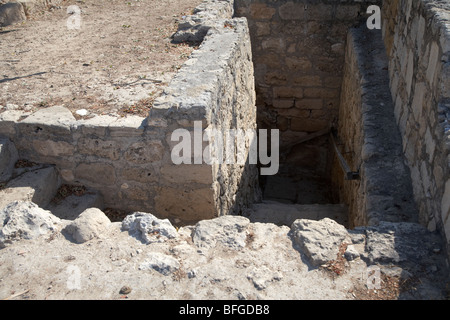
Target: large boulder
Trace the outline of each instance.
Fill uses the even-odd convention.
[[[127,216],[122,222],[122,230],[128,231],[130,235],[138,239],[146,244],[161,242],[174,238],[178,236],[178,232],[173,226],[168,219],[160,219],[149,213],[137,212]]]
[[[78,243],[83,243],[92,239],[99,237],[107,231],[111,223],[109,219],[100,209],[94,208],[89,208],[82,212],[74,221],[67,225],[64,231],[71,235],[74,241]]]
[[[349,237],[348,232],[345,227],[339,224],[333,220],[328,218],[325,218],[319,221],[304,219],[299,219],[294,222],[291,227],[291,234],[292,232],[294,242],[300,250],[303,253],[309,258],[311,263],[315,266],[319,266],[336,259],[341,245],[344,240]]]
[[[31,240],[40,236],[56,230],[61,221],[59,218],[55,217],[52,213],[41,208],[32,202],[26,201],[14,201],[7,205],[4,209],[0,211],[0,248],[3,248],[11,244],[15,241],[23,239]]]

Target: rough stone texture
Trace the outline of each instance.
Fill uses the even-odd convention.
[[[333,220],[325,217],[324,219],[317,221],[305,219],[299,219],[294,222],[291,227],[291,230],[293,237],[295,243],[305,255],[309,258],[311,263],[315,266],[319,266],[329,261],[336,259],[338,254],[340,245],[348,236],[347,230]]]
[[[307,179],[311,185],[321,185],[316,189],[294,182],[295,186],[289,186],[290,190],[297,190],[302,193],[294,202],[304,204],[337,202],[331,197],[329,160],[333,156],[328,137],[329,129],[337,126],[340,101],[340,89],[342,81],[347,29],[365,20],[367,7],[372,4],[380,5],[382,1],[337,1],[319,0],[315,1],[301,0],[296,1],[288,0],[277,1],[261,0],[252,1],[244,0],[235,0],[236,15],[247,17],[251,36],[255,78],[257,121],[259,129],[280,129],[280,165],[279,176],[295,172],[297,180]],[[316,194],[321,194],[323,199],[313,199],[302,195],[309,192]],[[275,181],[269,178],[263,187],[271,187]]]
[[[163,242],[167,239],[172,239],[177,237],[178,235],[177,231],[172,225],[168,219],[157,219],[153,214],[138,212],[132,214],[127,216],[122,222],[122,230],[126,230],[131,235],[142,241],[143,243],[148,244],[156,242]]]
[[[364,12],[370,4],[381,4],[381,1],[302,1],[235,0],[236,14],[248,18],[251,35],[257,97],[258,128],[280,128],[281,147],[297,142],[300,135],[315,132],[329,128],[337,123],[340,100],[340,88],[342,80],[347,29],[365,18]],[[319,162],[314,170],[322,170]],[[311,157],[309,162],[314,163],[315,159]],[[324,152],[328,152],[328,148],[323,148]]]
[[[14,166],[18,158],[18,154],[14,144],[8,139],[0,139],[0,183],[8,180],[12,177]]]
[[[59,201],[52,201],[46,206],[43,208],[51,212],[56,216],[61,219],[74,220],[79,217],[81,213],[90,208],[97,208],[101,210],[104,209],[104,203],[102,195],[98,192],[94,190],[87,189],[85,193],[81,196],[75,195],[71,195]]]
[[[34,203],[27,201],[13,201],[0,211],[0,248],[3,248],[13,243],[22,239],[30,240],[56,230],[57,226],[61,222],[60,219],[52,215],[51,212],[41,209]]]
[[[196,224],[192,233],[192,239],[195,245],[202,251],[212,248],[219,244],[231,249],[236,250],[242,249],[246,245],[247,233],[247,227],[250,222],[247,218],[238,216],[223,216],[210,220],[205,220],[201,221]]]
[[[65,227],[64,231],[71,235],[75,242],[80,244],[86,242],[95,238],[101,237],[103,233],[107,230],[111,222],[107,216],[98,208],[89,208],[84,211],[72,222]]]
[[[16,200],[25,201],[32,201],[38,205],[44,207],[49,204],[56,192],[60,184],[60,180],[56,170],[54,167],[48,167],[46,168],[38,169],[27,172],[10,181],[6,184],[4,189],[0,190],[0,209],[4,208],[9,203]]]
[[[197,43],[201,43],[206,35],[210,28],[214,27],[216,19],[228,19],[233,16],[234,9],[233,7],[234,1],[221,1],[207,0],[195,8],[193,15],[185,17],[184,21],[180,22],[177,31],[173,36],[173,41],[179,43],[184,42]]]
[[[379,267],[382,273],[394,276],[408,277],[414,281],[411,289],[400,293],[397,299],[445,299],[445,288],[448,270],[444,263],[443,251],[433,244],[433,237],[422,227],[385,225],[376,229],[363,227],[348,231],[349,239],[344,241],[355,248],[354,259],[346,263],[341,274],[329,273],[325,268],[312,266],[294,240],[289,227],[266,223],[248,223],[240,217],[234,223],[225,224],[223,216],[217,220],[230,227],[239,225],[244,229],[241,233],[232,228],[208,234],[204,241],[207,247],[215,243],[209,250],[200,250],[202,239],[197,238],[195,244],[192,240],[192,231],[197,227],[189,226],[178,228],[179,237],[149,244],[144,244],[122,229],[121,223],[113,223],[101,239],[96,239],[80,244],[73,244],[70,238],[58,232],[31,240],[18,241],[1,250],[0,274],[7,274],[0,287],[0,297],[4,298],[25,290],[30,291],[14,299],[40,300],[45,299],[156,299],[197,300],[246,299],[250,300],[345,299],[351,300],[361,298],[358,294],[367,292],[369,268]],[[369,259],[372,245],[366,245],[366,238],[372,244],[387,237],[389,246],[398,242],[408,244],[406,236],[412,237],[414,232],[416,237],[412,243],[418,246],[394,246],[401,258],[411,250],[422,250],[418,244],[421,240],[427,248],[434,248],[417,261],[386,262],[382,259],[372,264]],[[233,241],[222,242],[228,231],[228,238],[235,239],[246,233],[245,244],[233,249],[228,246]],[[324,232],[323,223],[309,223],[311,233]],[[338,230],[343,227],[333,224],[329,230]],[[320,237],[320,243],[326,243],[326,233]],[[166,310],[168,315],[180,313],[176,310]],[[382,289],[377,291],[391,290],[382,282]],[[125,285],[128,289],[125,293],[121,290]]]
[[[408,262],[409,263],[419,263],[433,254],[433,250],[442,250],[442,244],[441,239],[435,234],[431,233],[424,227],[415,223],[400,223],[382,222],[377,226],[366,228],[365,232],[366,236],[366,249],[368,253],[368,258],[371,263],[385,263],[383,264]]]
[[[240,18],[230,19],[232,16],[218,15],[228,19],[215,19],[215,28],[210,28],[198,50],[194,51],[189,61],[181,68],[161,97],[156,100],[150,114],[149,123],[170,128],[184,128],[193,135],[194,121],[202,121],[202,135],[206,134],[207,130],[215,130],[225,138],[229,129],[256,129],[256,114],[252,55],[247,24],[245,19]],[[198,166],[199,170],[206,173],[202,178],[213,183],[201,183],[191,190],[182,177],[180,186],[173,186],[173,170],[169,167],[164,167],[168,177],[160,180],[161,187],[155,200],[156,211],[166,217],[176,215],[178,219],[191,223],[195,216],[203,218],[222,215],[239,213],[245,206],[261,199],[257,179],[257,167],[249,164],[248,155],[244,154],[245,164],[213,164],[208,166]],[[232,1],[215,2],[220,7],[224,8],[223,13],[229,12],[228,7]],[[169,134],[165,142],[169,145],[164,149],[169,151],[174,145]],[[200,182],[191,169],[185,172],[195,181]],[[247,153],[250,145],[246,140],[245,147]],[[231,159],[237,160],[237,154],[231,154]],[[203,196],[204,201],[193,201]],[[179,200],[183,200],[183,209],[179,204]],[[211,195],[206,194],[208,189],[213,191]],[[198,20],[205,24],[205,17]],[[171,157],[166,151],[164,158]],[[198,18],[195,13],[191,20]],[[193,200],[186,203],[186,198]],[[197,14],[202,15],[202,10]]]
[[[139,266],[139,270],[147,270],[152,269],[166,276],[174,272],[180,268],[180,264],[174,257],[160,253],[154,252],[155,253],[150,253],[148,258]]]
[[[11,25],[22,21],[26,19],[25,12],[23,6],[19,3],[10,2],[10,3],[0,4],[0,27],[3,27]]]
[[[445,187],[450,178],[450,172],[448,158],[449,149],[448,138],[450,131],[450,104],[450,74],[449,70],[450,46],[450,31],[448,25],[450,17],[450,7],[448,2],[423,0],[418,1],[406,0],[385,2],[382,10],[383,26],[383,34],[389,60],[390,91],[395,104],[395,115],[403,140],[403,148],[411,173],[415,199],[418,205],[421,223],[427,226],[429,230],[438,230],[447,237],[448,242],[450,238],[449,219],[450,213],[445,205],[447,200]]]
[[[349,226],[372,225],[376,224],[380,221],[417,221],[417,210],[413,200],[412,185],[409,169],[405,164],[400,133],[395,121],[393,101],[389,93],[389,78],[387,68],[388,63],[380,30],[370,30],[363,25],[357,28],[351,28],[348,34],[341,99],[341,104],[336,142],[351,170],[359,172],[359,179],[349,181],[344,179],[344,172],[335,156],[333,166],[333,182],[341,200],[349,205]]]

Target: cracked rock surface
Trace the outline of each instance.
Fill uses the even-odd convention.
[[[372,297],[381,298],[378,293],[392,289],[383,287],[395,279],[408,279],[413,285],[389,298],[402,299],[444,299],[446,294],[445,287],[448,275],[441,245],[435,235],[414,224],[385,224],[375,227],[347,230],[333,221],[296,220],[291,227],[251,221],[241,216],[224,216],[175,229],[176,237],[161,237],[159,241],[144,241],[123,228],[123,222],[106,223],[81,243],[77,243],[63,231],[66,225],[78,223],[63,219],[50,230],[28,239],[19,237],[0,250],[0,298],[7,298],[18,292],[26,292],[15,299],[273,299],[354,299],[365,298],[360,293],[368,293],[368,279],[373,276],[368,272],[375,267],[380,271],[381,287]],[[346,244],[348,253],[338,250],[334,260],[318,266],[313,263],[316,250],[335,252],[335,244],[323,240],[332,234],[341,234],[342,244]],[[1,212],[0,233],[8,225],[5,210]],[[39,221],[47,212],[36,207],[34,221]],[[415,252],[410,248],[419,242],[428,243]],[[128,220],[145,217],[152,218],[149,214],[137,213]],[[413,234],[418,238],[409,243]],[[302,244],[309,243],[307,251]],[[17,234],[27,234],[17,229]],[[304,231],[300,238],[297,233]]]

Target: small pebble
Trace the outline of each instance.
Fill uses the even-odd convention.
[[[131,288],[128,286],[124,286],[120,289],[119,293],[122,294],[129,294],[131,292]]]

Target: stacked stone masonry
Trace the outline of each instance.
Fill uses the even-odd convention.
[[[236,14],[248,18],[253,50],[257,96],[258,126],[262,128],[280,128],[281,144],[288,145],[312,132],[323,130],[337,124],[340,100],[340,91],[342,80],[346,38],[348,28],[367,18],[366,11],[368,6],[372,4],[381,5],[381,1],[331,1],[327,0],[313,1],[292,1],[236,0]]]
[[[403,140],[403,150],[410,168],[414,191],[414,196],[419,209],[420,222],[432,230],[438,230],[450,240],[450,159],[449,155],[450,139],[450,7],[449,1],[409,0],[384,1],[382,11],[382,29],[389,62],[390,90],[395,106],[395,115]]]
[[[213,127],[219,130],[242,128],[256,129],[256,115],[252,59],[248,29],[245,19],[233,19],[233,1],[205,1],[188,20],[194,21],[187,33],[206,28],[207,32],[200,38],[202,42],[155,103],[148,118],[129,115],[122,118],[102,115],[86,120],[76,120],[70,111],[62,106],[55,106],[39,110],[32,114],[18,110],[6,110],[0,114],[0,134],[10,139],[16,146],[20,157],[36,162],[56,165],[64,183],[79,184],[94,188],[103,194],[105,206],[122,210],[151,212],[161,217],[170,217],[175,223],[185,224],[226,214],[240,213],[241,207],[258,199],[257,171],[255,165],[240,165],[172,164],[171,149],[177,142],[171,141],[172,132],[183,127],[192,133],[195,121],[201,121],[202,130]]]
[[[351,169],[359,172],[359,179],[353,180],[345,180],[343,172],[336,156],[333,165],[333,183],[338,191],[340,200],[349,206],[349,217],[350,227],[376,225],[382,221],[397,222],[417,222],[417,209],[413,198],[412,185],[409,169],[405,163],[400,133],[395,120],[393,109],[393,104],[389,89],[388,61],[380,30],[370,30],[363,25],[349,30],[347,42],[343,84],[341,94],[341,103],[338,129],[338,146]]]
[[[344,142],[345,155],[353,169],[361,169],[361,181],[348,183],[335,178],[339,185],[346,185],[340,198],[351,207],[353,226],[375,224],[379,221],[414,221],[415,206],[407,199],[408,191],[414,195],[420,222],[432,230],[438,230],[450,239],[450,61],[450,6],[447,1],[435,0],[317,0],[276,1],[262,0],[206,0],[182,23],[173,40],[201,43],[154,105],[148,117],[129,116],[125,118],[99,116],[86,120],[76,120],[70,111],[61,106],[46,108],[32,114],[17,110],[6,110],[0,114],[0,134],[14,142],[21,158],[56,166],[64,182],[85,185],[99,190],[103,195],[106,206],[133,211],[151,212],[163,218],[170,217],[176,222],[189,223],[226,214],[239,214],[243,207],[260,199],[256,165],[208,164],[173,165],[170,152],[176,142],[171,141],[171,134],[182,127],[194,135],[194,122],[201,121],[203,130],[215,129],[224,134],[229,129],[278,128],[281,132],[281,146],[295,143],[306,136],[335,127]],[[348,33],[349,28],[364,24],[367,18],[366,9],[371,4],[382,6],[382,34],[387,55],[386,60],[362,60],[357,43],[362,39],[355,30]],[[372,83],[366,81],[369,68],[382,68],[389,80],[389,89],[384,90],[382,81],[370,89]],[[389,111],[395,118],[395,125],[385,121],[385,127],[373,128],[374,118],[388,116]],[[379,164],[386,171],[380,176],[395,175],[394,183],[388,184],[374,172]],[[400,134],[387,140],[379,139],[398,129]],[[382,87],[379,98],[366,93]],[[384,94],[390,91],[391,103]],[[382,195],[382,185],[387,188]]]

